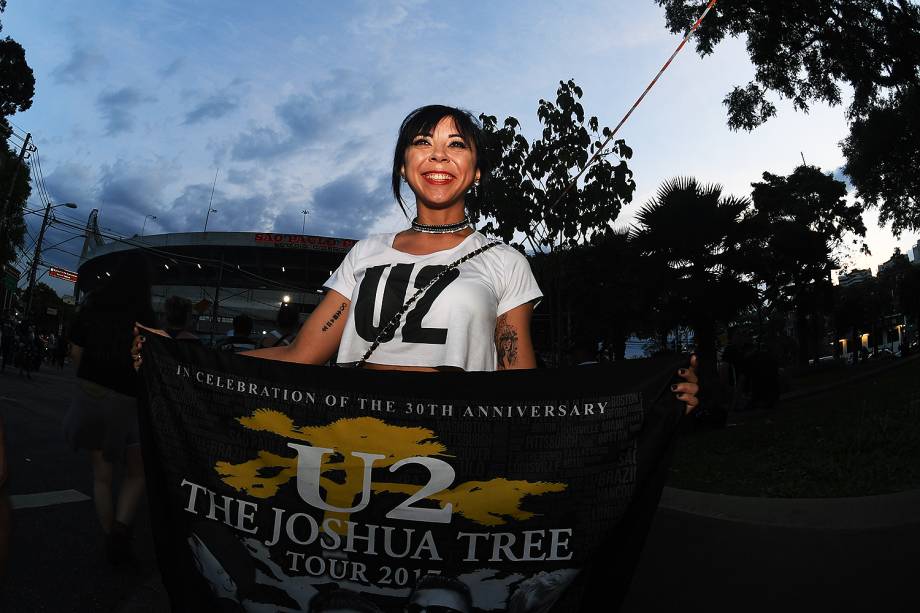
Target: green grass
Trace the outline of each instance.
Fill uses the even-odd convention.
[[[896,492],[920,487],[920,359],[893,363],[891,368],[858,381],[852,381],[853,370],[845,369],[838,376],[839,385],[826,392],[784,402],[768,413],[748,416],[741,414],[736,424],[717,430],[702,430],[685,434],[679,442],[669,481],[670,486],[694,490],[746,496],[784,497],[848,497]]]

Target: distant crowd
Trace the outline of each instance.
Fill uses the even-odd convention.
[[[69,353],[69,342],[63,334],[39,333],[34,325],[27,320],[16,322],[10,319],[5,319],[0,324],[0,372],[6,372],[7,368],[17,370],[20,376],[31,378],[31,374],[45,364],[62,369]]]

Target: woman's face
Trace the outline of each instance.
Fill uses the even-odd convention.
[[[433,208],[444,209],[458,204],[462,206],[465,195],[473,182],[479,179],[479,172],[476,167],[476,152],[471,144],[464,141],[450,116],[446,116],[440,120],[431,134],[419,134],[412,139],[405,152],[402,173],[420,204]]]

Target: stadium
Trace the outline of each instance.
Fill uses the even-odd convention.
[[[195,314],[192,329],[206,340],[225,335],[236,315],[245,314],[254,320],[253,334],[257,336],[273,329],[277,311],[282,303],[287,303],[299,312],[302,321],[323,298],[323,284],[357,240],[310,235],[239,232],[198,232],[135,236],[128,239],[104,237],[98,228],[96,211],[89,218],[79,264],[76,292],[77,301],[105,281],[127,252],[141,253],[147,262],[151,278],[154,310],[161,316],[164,303],[169,296],[180,296],[193,302]]]

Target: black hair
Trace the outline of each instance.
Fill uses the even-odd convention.
[[[383,613],[381,609],[373,603],[367,600],[358,593],[353,591],[342,589],[337,589],[316,595],[310,602],[309,613],[321,613],[327,611],[346,609],[357,611],[361,613]]]
[[[164,317],[167,327],[175,329],[179,329],[183,328],[187,325],[192,313],[192,302],[180,296],[173,295],[166,299],[164,303]]]
[[[464,583],[458,579],[449,576],[436,574],[425,574],[418,579],[409,597],[410,604],[415,594],[423,590],[430,590],[437,589],[453,591],[461,596],[469,609],[472,610],[473,606],[473,602],[470,588]]]
[[[233,318],[232,325],[234,332],[234,336],[247,337],[252,333],[253,322],[251,318],[243,313]]]
[[[441,120],[448,116],[452,118],[459,133],[465,142],[473,147],[476,159],[476,168],[480,171],[479,188],[481,194],[487,184],[491,165],[485,134],[479,121],[467,110],[443,105],[427,105],[414,110],[407,115],[400,127],[394,154],[391,182],[392,190],[397,202],[404,214],[408,218],[404,200],[401,195],[401,169],[404,163],[405,151],[415,137],[421,134],[430,134]]]
[[[299,323],[299,315],[296,309],[287,304],[282,304],[278,311],[276,321],[279,327],[283,329],[287,329],[294,328]]]

